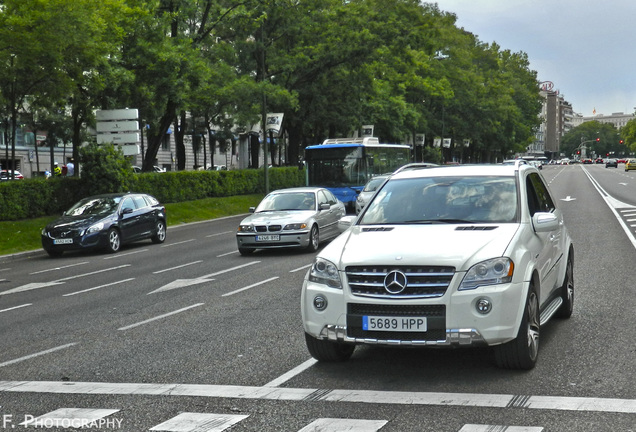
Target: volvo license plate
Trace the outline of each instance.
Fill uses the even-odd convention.
[[[403,332],[427,332],[427,317],[406,317],[402,316],[398,317],[394,316],[363,316],[362,319],[363,330],[368,331],[380,331]]]
[[[54,241],[53,239],[53,244],[59,245],[60,244],[71,244],[73,243],[73,239],[55,239]]]

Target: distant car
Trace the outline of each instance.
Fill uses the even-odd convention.
[[[165,173],[166,171],[166,169],[158,166],[153,166],[153,171],[151,172]],[[132,169],[134,173],[139,173],[143,172],[141,167],[137,166],[132,166]]]
[[[0,171],[0,180],[4,181],[5,180],[11,180],[11,171],[9,170],[4,170],[4,169]],[[24,179],[24,177],[19,171],[15,170],[13,170],[13,175],[15,180],[20,180]]]
[[[606,168],[611,167],[617,168],[618,167],[618,163],[616,159],[606,159],[605,162],[605,166]]]
[[[588,158],[589,159],[584,159],[583,162],[583,164],[592,164],[594,163],[593,160]]]
[[[277,190],[269,193],[256,208],[250,208],[251,215],[242,220],[237,228],[236,239],[239,252],[243,255],[247,255],[258,249],[289,248],[304,248],[312,252],[317,250],[321,241],[333,238],[340,234],[338,227],[338,220],[346,214],[345,205],[334,196],[328,189],[316,187],[300,187]]]
[[[625,164],[625,171],[636,170],[636,159],[628,159],[626,163]]]
[[[365,185],[362,190],[358,195],[356,199],[355,206],[355,210],[356,214],[359,214],[368,202],[378,188],[389,176],[389,173],[384,175],[379,175],[371,178]]]
[[[535,167],[540,170],[542,170],[543,166],[543,164],[541,161],[535,160],[531,160],[533,161],[529,161],[529,164]]]
[[[603,164],[604,162],[605,161],[601,158],[597,158],[595,161],[596,164]]]
[[[102,248],[112,253],[119,251],[121,246],[125,243],[146,239],[151,239],[153,243],[163,243],[166,238],[166,214],[165,207],[155,198],[147,194],[135,193],[114,193],[94,196],[82,199],[65,212],[62,217],[48,224],[41,232],[41,238],[43,249],[52,257],[59,256],[66,251]]]
[[[225,165],[213,165],[209,167],[208,166],[207,170],[214,171],[222,171],[227,170],[227,166]]]

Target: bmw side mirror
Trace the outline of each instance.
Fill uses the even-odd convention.
[[[327,203],[323,203],[319,205],[319,210],[329,210],[331,206]]]
[[[254,213],[255,211],[255,207],[250,207],[248,211],[250,212],[248,213]]]

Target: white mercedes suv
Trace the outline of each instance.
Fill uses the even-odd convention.
[[[346,230],[318,254],[303,283],[301,304],[306,343],[310,354],[320,361],[343,361],[350,358],[357,344],[381,344],[397,346],[492,346],[498,367],[514,369],[531,369],[537,361],[540,329],[551,317],[569,318],[572,313],[574,296],[573,271],[574,249],[562,215],[540,172],[529,164],[453,166],[404,171],[392,175],[359,216],[346,216],[339,222]]]

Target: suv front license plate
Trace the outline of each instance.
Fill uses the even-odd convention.
[[[256,237],[256,241],[279,241],[280,239],[280,235],[257,235]]]
[[[398,317],[386,316],[362,316],[362,328],[366,331],[380,331],[415,332],[427,332],[427,317],[406,317],[402,316]]]

